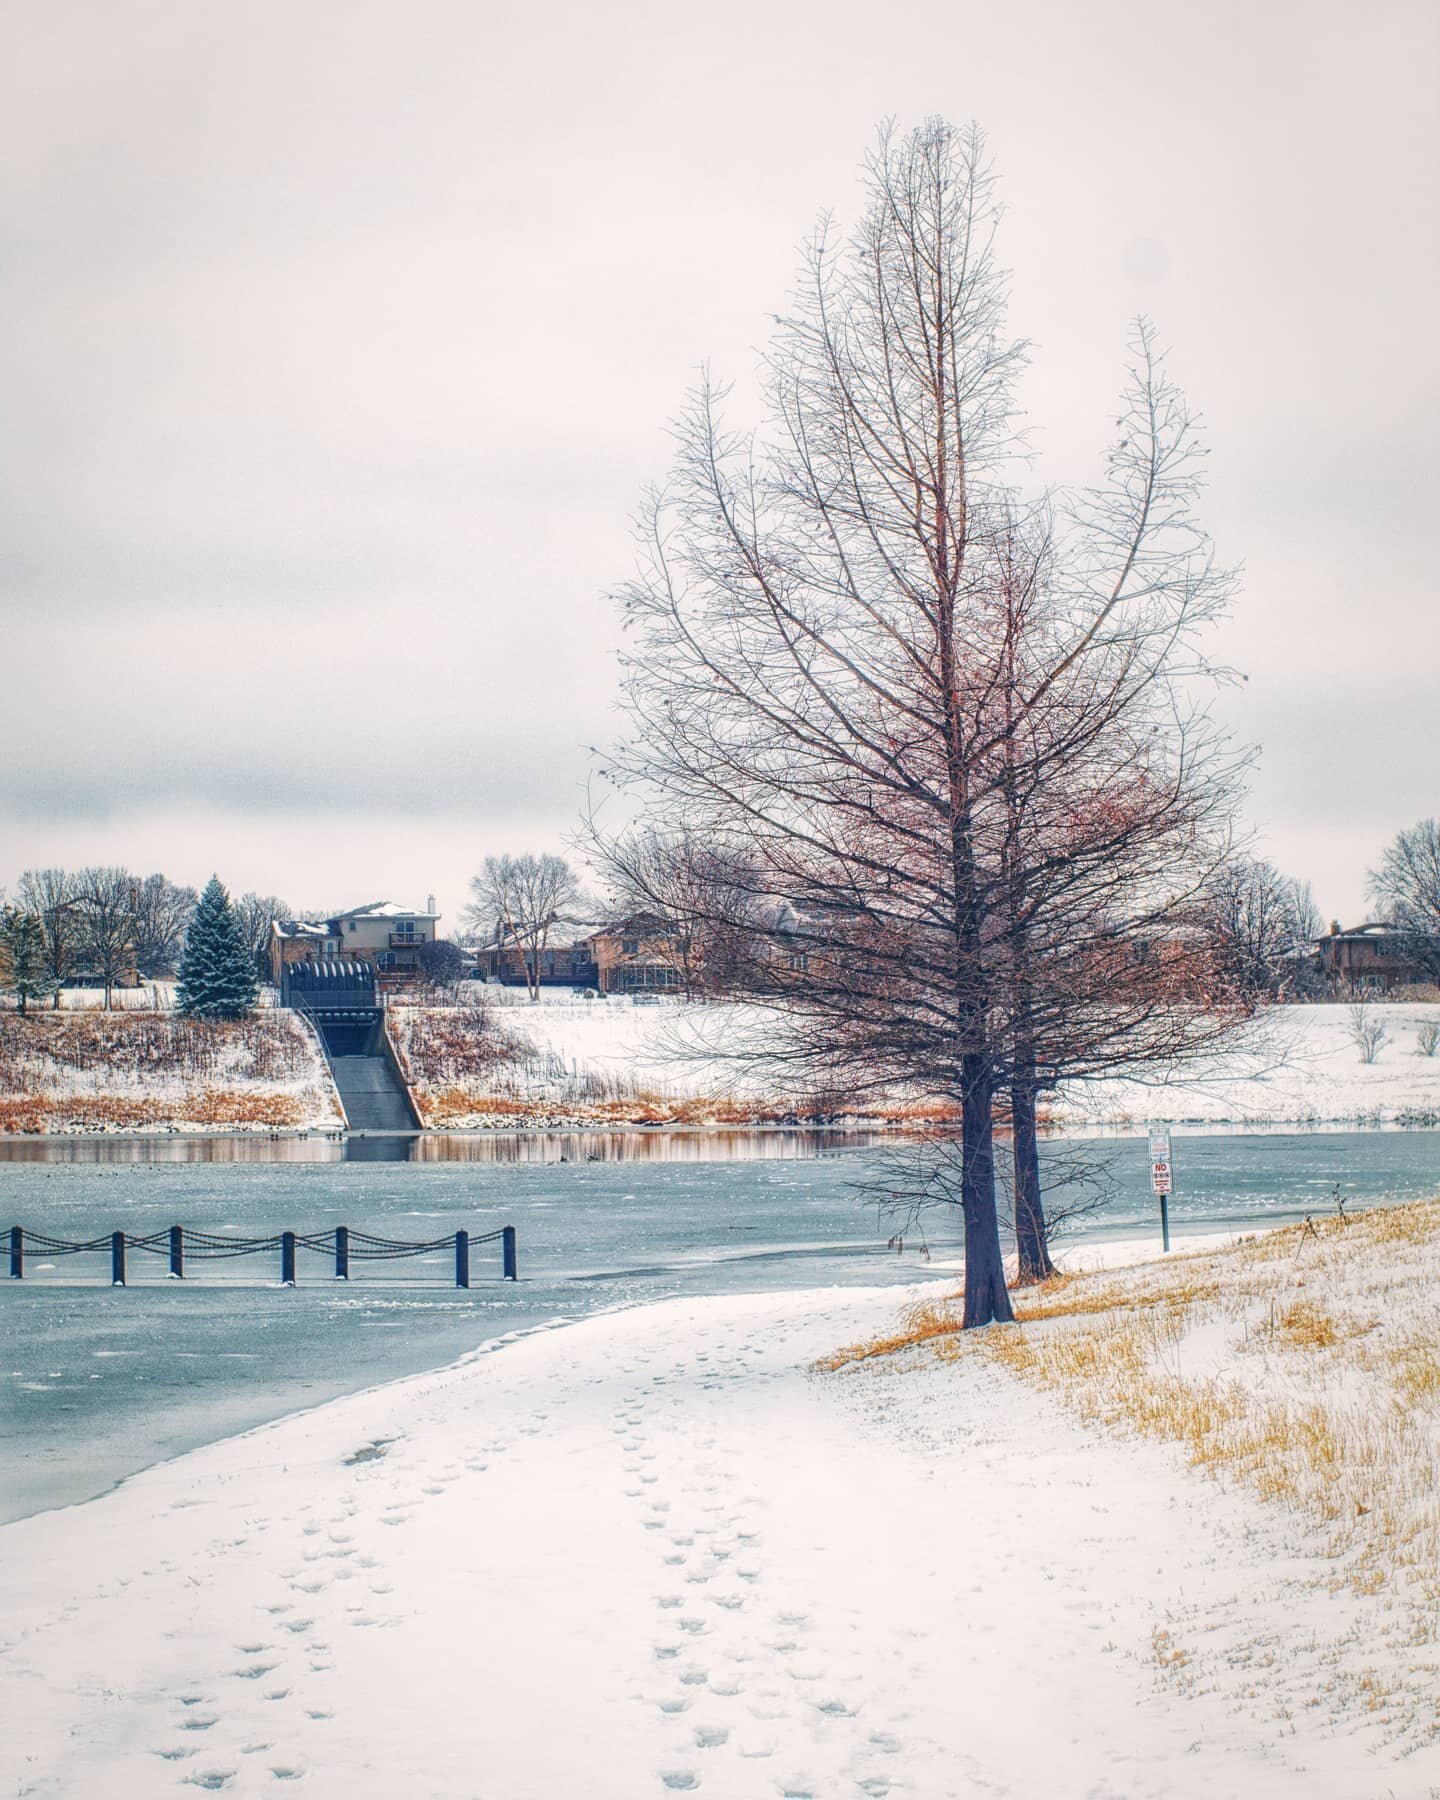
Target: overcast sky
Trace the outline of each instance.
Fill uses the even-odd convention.
[[[1247,580],[1220,650],[1249,676],[1228,710],[1264,751],[1249,809],[1264,849],[1347,922],[1364,912],[1364,874],[1397,827],[1440,812],[1440,620],[1432,562],[1440,209],[1436,189],[1440,12],[1430,0],[1220,4],[942,0],[548,5],[46,1],[10,6],[0,86],[0,668],[0,885],[29,865],[109,861],[331,905],[436,895],[452,920],[485,852],[557,846],[576,821],[595,743],[614,731],[616,618],[605,594],[631,567],[629,521],[642,486],[665,471],[670,420],[699,362],[748,378],[818,210],[855,217],[860,159],[881,116],[977,118],[988,132],[1008,209],[1001,252],[1014,271],[1011,325],[1037,345],[1025,396],[1048,478],[1085,479],[1107,440],[1129,315],[1152,313],[1214,449],[1206,520]]]

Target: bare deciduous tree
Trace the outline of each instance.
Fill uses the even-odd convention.
[[[610,907],[617,918],[653,918],[665,934],[665,942],[685,998],[721,993],[734,983],[748,953],[738,939],[762,929],[762,910],[754,898],[755,871],[715,844],[683,826],[666,832],[647,827],[606,835],[592,816],[585,841],[609,890]]]
[[[1238,854],[1218,868],[1207,884],[1199,906],[1199,918],[1212,937],[1220,964],[1240,988],[1258,998],[1275,999],[1293,977],[1297,952],[1311,945],[1321,935],[1322,924],[1308,885],[1284,876],[1270,862]]]
[[[1440,982],[1440,821],[1427,819],[1399,833],[1383,854],[1381,866],[1369,875],[1369,892],[1401,935],[1403,953],[1423,969],[1431,981]]]
[[[93,866],[75,873],[75,907],[83,926],[82,956],[91,963],[103,986],[105,1011],[112,1008],[114,987],[121,976],[134,968],[139,904],[139,881],[127,870],[117,866]]]
[[[554,855],[486,856],[481,872],[470,881],[473,898],[466,915],[480,932],[493,934],[500,947],[513,946],[520,956],[531,1001],[539,999],[540,959],[559,920],[576,912],[581,904],[581,885],[573,867],[564,859]]]
[[[43,934],[46,966],[51,985],[52,1007],[59,1008],[62,988],[75,971],[83,937],[83,925],[76,902],[78,893],[76,877],[70,872],[56,867],[24,871],[17,889],[20,904],[39,918]]]
[[[264,980],[269,978],[268,959],[273,926],[276,921],[297,916],[285,901],[274,895],[261,895],[252,891],[231,900],[231,911],[242,939],[255,961],[257,972]],[[302,915],[308,917],[329,915]]]
[[[656,829],[693,832],[754,873],[754,897],[785,904],[787,956],[757,956],[747,985],[783,1015],[788,1059],[799,1080],[842,1082],[857,1093],[897,1083],[951,1100],[961,1123],[957,1198],[964,1221],[966,1325],[1011,1318],[996,1208],[993,1110],[1017,1069],[1031,1094],[1052,1049],[1067,1073],[1096,1072],[1156,1044],[1134,974],[1146,936],[1159,938],[1223,848],[1235,766],[1181,690],[1199,663],[1194,639],[1229,590],[1190,514],[1199,454],[1191,419],[1141,327],[1119,433],[1100,486],[1062,509],[1041,506],[1035,604],[1019,609],[1003,590],[1018,508],[1003,479],[1017,442],[1010,391],[1024,348],[1004,336],[1004,284],[992,250],[997,212],[979,135],[932,121],[901,140],[886,132],[869,162],[870,207],[847,248],[824,226],[812,247],[799,306],[780,326],[766,366],[772,431],[757,443],[722,424],[722,395],[706,382],[679,425],[675,474],[647,507],[643,569],[627,589],[626,699],[634,737],[614,758],[617,778],[641,785]],[[1198,1018],[1204,993],[1172,981],[1162,1009]],[[1098,877],[1108,865],[1139,885]]]
[[[178,969],[187,931],[198,900],[197,890],[173,883],[157,872],[143,878],[136,885],[134,956],[139,969],[151,977],[174,975]]]

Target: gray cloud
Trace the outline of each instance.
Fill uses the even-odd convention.
[[[459,882],[462,834],[556,837],[572,822],[589,743],[613,728],[615,617],[601,596],[629,567],[628,511],[668,457],[665,429],[701,357],[745,383],[817,209],[854,214],[857,158],[882,114],[979,116],[989,129],[1004,185],[1016,328],[1038,344],[1026,392],[1045,478],[1084,479],[1106,438],[1128,313],[1152,310],[1215,444],[1208,515],[1224,555],[1247,563],[1247,589],[1219,648],[1252,678],[1230,705],[1241,733],[1266,739],[1253,810],[1273,847],[1335,910],[1355,911],[1378,830],[1439,807],[1428,673],[1440,655],[1425,509],[1436,391],[1435,16],[1424,3],[1219,5],[1204,16],[1127,0],[1011,8],[901,0],[883,19],[853,0],[826,9],[744,0],[715,17],[665,4],[504,10],[441,0],[416,12],[371,0],[235,7],[34,2],[19,9],[25,52],[0,69],[0,593],[7,674],[0,717],[0,883],[40,854],[81,861],[125,834],[183,874],[207,831],[256,860],[255,880],[286,886],[276,845],[328,893],[349,852],[328,821],[384,816],[387,854],[433,865]],[[409,890],[408,872],[351,863],[357,886]],[[338,873],[330,886],[305,846],[322,844]]]

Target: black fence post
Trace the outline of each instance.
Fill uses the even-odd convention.
[[[349,1229],[343,1226],[335,1228],[335,1279],[349,1279]]]
[[[284,1231],[281,1240],[281,1285],[296,1285],[296,1234],[292,1231]]]
[[[516,1227],[506,1225],[503,1229],[502,1245],[503,1257],[503,1274],[505,1279],[518,1280],[518,1253]]]
[[[183,1230],[179,1225],[170,1227],[169,1236],[169,1273],[172,1278],[183,1279],[184,1274],[183,1255]]]
[[[18,1280],[23,1278],[23,1228],[16,1226],[11,1228],[9,1236],[9,1278]]]
[[[114,1231],[111,1238],[112,1262],[112,1286],[121,1286],[126,1285],[125,1235],[123,1231]]]
[[[470,1288],[469,1262],[469,1233],[463,1230],[458,1230],[455,1235],[455,1285],[459,1288]]]

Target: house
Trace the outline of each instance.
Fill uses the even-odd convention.
[[[1329,933],[1316,941],[1315,948],[1323,974],[1335,987],[1387,991],[1396,987],[1427,982],[1430,978],[1420,964],[1408,955],[1402,934],[1384,922],[1372,921],[1346,930],[1334,925]]]
[[[686,953],[688,946],[679,932],[656,914],[637,914],[602,927],[583,940],[596,969],[595,985],[602,994],[676,991],[687,987]]]
[[[270,950],[270,978],[284,990],[286,969],[296,964],[352,958],[368,962],[381,986],[399,985],[412,978],[419,965],[419,947],[437,940],[439,915],[432,895],[423,911],[406,908],[390,901],[373,902],[321,919],[285,919],[274,921]]]
[[[586,942],[568,939],[548,944],[536,954],[538,985],[597,988],[598,971]],[[508,985],[528,986],[527,953],[513,938],[498,937],[475,952],[476,965],[482,977]]]

